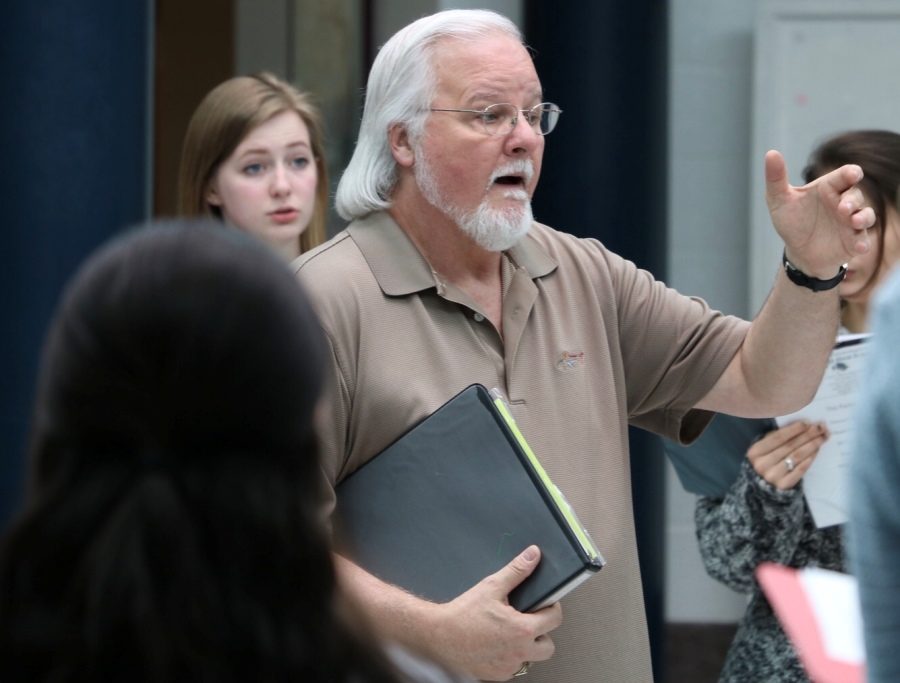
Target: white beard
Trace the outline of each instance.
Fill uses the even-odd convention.
[[[486,197],[473,212],[467,212],[454,205],[443,196],[426,157],[420,148],[416,150],[415,177],[421,193],[429,203],[451,219],[457,226],[483,249],[494,252],[504,251],[512,247],[527,234],[533,221],[531,205],[527,192],[520,188],[510,189],[504,193],[505,197],[521,200],[518,205],[502,209],[491,208]],[[494,172],[488,185],[489,189],[496,178],[514,173],[525,173],[528,180],[533,175],[533,166],[530,160],[519,160],[506,165]]]

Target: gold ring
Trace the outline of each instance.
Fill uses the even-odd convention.
[[[527,674],[531,663],[527,661],[522,664],[522,667],[512,676],[515,677],[523,676]]]

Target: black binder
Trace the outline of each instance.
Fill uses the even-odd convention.
[[[435,602],[447,602],[501,568],[531,543],[539,546],[543,555],[536,571],[509,595],[510,604],[520,611],[533,611],[553,603],[602,568],[604,560],[561,493],[550,480],[514,422],[501,396],[476,383],[466,388],[337,485],[336,530],[343,554],[380,579]]]

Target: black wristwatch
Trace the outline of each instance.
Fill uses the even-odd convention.
[[[841,283],[845,276],[847,270],[848,264],[846,263],[840,266],[838,273],[832,279],[820,279],[809,276],[794,266],[786,257],[786,251],[783,251],[782,261],[787,277],[794,283],[800,286],[806,287],[814,292],[826,291],[832,289]]]

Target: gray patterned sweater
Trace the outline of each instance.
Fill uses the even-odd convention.
[[[728,653],[719,681],[723,683],[792,683],[809,681],[791,644],[778,622],[754,577],[754,570],[761,562],[770,561],[793,567],[815,566],[840,571],[845,569],[841,526],[817,529],[802,494],[802,482],[792,490],[781,491],[770,485],[754,471],[751,464],[745,458],[738,477],[724,498],[699,497],[694,511],[701,558],[709,575],[739,592],[750,594],[750,601]]]

